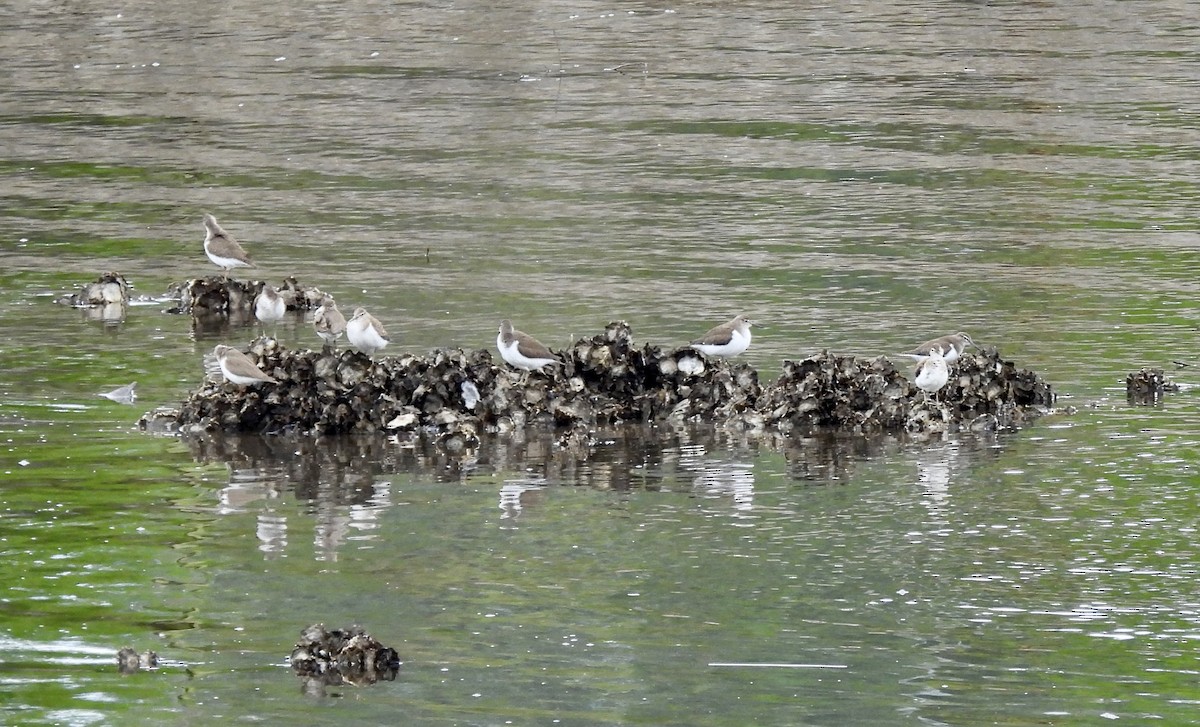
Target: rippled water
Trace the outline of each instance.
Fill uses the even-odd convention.
[[[1189,723],[1195,704],[1197,426],[1194,383],[1196,358],[1196,122],[1200,107],[1200,28],[1190,3],[1153,0],[1102,4],[976,2],[690,5],[367,3],[291,6],[269,3],[101,5],[19,1],[0,7],[0,253],[1,259],[0,454],[0,689],[5,723],[42,724],[263,722],[469,724],[1095,724],[1104,719]],[[293,274],[379,316],[395,337],[391,352],[491,345],[503,316],[556,347],[623,317],[640,339],[673,346],[742,311],[767,323],[745,357],[770,379],[783,360],[826,349],[875,357],[960,328],[1049,378],[1076,412],[993,438],[874,439],[838,434],[792,440],[750,438],[690,428],[599,431],[594,449],[571,451],[537,430],[454,453],[421,441],[160,439],[130,429],[140,412],[177,401],[202,378],[201,356],[219,342],[246,343],[254,329],[198,330],[150,299],[108,325],[50,301],[109,269],[122,271],[144,297],[213,269],[200,251],[204,210],[242,240],[268,280]],[[300,629],[312,622],[364,625],[405,659],[397,681],[306,695],[285,664]],[[1125,404],[1122,378],[1143,365],[1165,366],[1186,388],[1153,408]],[[159,651],[163,668],[122,678],[113,661],[123,645]],[[317,345],[304,320],[288,321],[279,336],[291,346]],[[96,396],[134,379],[141,398],[130,408]]]

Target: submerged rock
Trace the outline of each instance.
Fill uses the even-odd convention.
[[[225,431],[284,433],[410,432],[417,430],[438,432],[447,447],[471,447],[483,432],[505,432],[540,423],[562,428],[564,442],[586,442],[595,427],[620,422],[705,422],[753,431],[769,429],[787,434],[799,428],[830,427],[855,431],[883,430],[942,431],[966,428],[985,430],[1014,426],[1054,404],[1052,387],[1031,371],[1019,370],[993,350],[961,358],[951,369],[950,382],[934,396],[918,390],[886,357],[868,360],[825,353],[795,362],[786,360],[781,377],[764,389],[752,367],[704,357],[689,348],[665,351],[653,345],[635,346],[628,324],[616,321],[595,337],[579,340],[560,355],[561,364],[533,374],[496,365],[488,350],[439,349],[423,356],[408,354],[375,360],[353,351],[291,351],[269,338],[259,338],[250,345],[249,357],[280,383],[245,389],[211,381],[192,393],[172,417],[184,432]],[[167,417],[160,411],[143,418],[143,426],[161,429]]]
[[[149,650],[140,654],[132,647],[125,647],[120,650],[117,655],[118,670],[123,674],[131,674],[143,669],[155,669],[158,665],[158,657],[155,651]]]
[[[1169,379],[1161,368],[1143,368],[1138,371],[1129,373],[1126,379],[1126,387],[1127,399],[1133,404],[1151,404],[1158,403],[1165,392],[1175,392],[1179,390],[1179,386]]]
[[[352,626],[345,629],[326,630],[323,624],[314,624],[301,631],[301,640],[297,643],[290,656],[291,666],[298,676],[316,678],[326,685],[347,683],[359,686],[369,685],[380,680],[394,681],[401,663],[395,649],[384,646],[359,626]]]

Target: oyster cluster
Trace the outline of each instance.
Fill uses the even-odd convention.
[[[167,292],[168,296],[178,299],[179,304],[169,309],[167,313],[188,314],[198,317],[214,315],[254,318],[254,300],[266,283],[262,281],[242,281],[217,275],[172,284]],[[320,306],[325,296],[319,289],[299,283],[295,277],[287,277],[278,291],[288,310],[311,310]]]
[[[1019,370],[993,350],[962,357],[952,368],[949,383],[935,395],[918,390],[886,357],[869,360],[824,353],[799,361],[785,361],[780,379],[764,387],[752,367],[707,357],[689,348],[666,350],[651,345],[635,346],[629,325],[614,321],[599,335],[579,340],[560,354],[560,362],[539,372],[522,372],[496,364],[488,350],[439,349],[425,355],[408,354],[374,360],[356,351],[293,351],[266,337],[254,340],[248,355],[278,383],[246,388],[208,382],[168,416],[185,432],[236,431],[277,433],[436,432],[449,449],[472,446],[483,432],[503,432],[543,423],[561,428],[565,442],[586,443],[596,427],[621,422],[704,422],[750,430],[770,430],[787,434],[801,428],[830,427],[855,431],[942,431],[964,428],[987,430],[1016,425],[1054,403],[1052,387],[1031,371]],[[162,412],[143,418],[143,426],[158,426]]]
[[[800,361],[785,361],[782,376],[765,390],[756,406],[765,427],[786,433],[799,429],[831,427],[853,431],[905,430],[911,432],[947,431],[965,428],[987,431],[1018,425],[1054,405],[1055,397],[1051,385],[1031,371],[1017,369],[1013,363],[1002,359],[994,348],[975,354],[964,354],[951,367],[948,383],[934,395],[921,391],[884,356],[870,361],[851,356],[839,356],[826,351]]]
[[[1159,402],[1165,392],[1174,392],[1179,390],[1179,386],[1166,376],[1163,370],[1159,368],[1143,368],[1138,371],[1129,373],[1126,378],[1126,394],[1129,401],[1136,404],[1154,404]]]
[[[323,624],[314,624],[301,631],[301,640],[297,643],[290,656],[291,666],[298,676],[320,679],[321,684],[332,685],[345,683],[361,686],[372,684],[380,680],[390,681],[395,679],[401,662],[395,649],[385,646],[360,627],[352,626],[345,629],[327,630]]]

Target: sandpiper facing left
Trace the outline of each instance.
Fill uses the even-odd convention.
[[[276,379],[262,371],[257,364],[244,353],[227,345],[217,345],[214,350],[215,355],[222,374],[227,381],[239,386],[251,386],[263,383],[279,383]]]
[[[223,270],[224,275],[228,275],[229,270],[236,267],[254,267],[254,264],[240,244],[219,225],[212,214],[204,214],[204,223],[206,234],[204,242],[204,250],[211,261]]]
[[[363,307],[358,307],[350,320],[346,323],[345,332],[348,341],[353,346],[369,356],[388,345],[390,339],[382,324]]]
[[[755,323],[741,314],[730,321],[712,328],[701,337],[691,342],[690,347],[708,356],[731,357],[739,355],[747,350],[751,342],[751,326]]]
[[[543,367],[559,362],[552,352],[543,344],[531,336],[514,328],[509,320],[505,319],[501,321],[497,338],[497,347],[504,361],[516,368],[528,371],[540,371]]]

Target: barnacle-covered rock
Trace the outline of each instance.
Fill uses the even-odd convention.
[[[314,624],[301,631],[301,638],[291,653],[290,660],[293,670],[300,676],[319,679],[325,686],[345,683],[361,686],[372,684],[380,680],[394,681],[401,663],[395,650],[382,644],[360,627],[352,626],[345,629],[327,630],[323,624]]]
[[[169,313],[191,314],[195,317],[210,315],[240,316],[248,320],[254,317],[254,301],[266,283],[262,280],[242,281],[229,277],[213,275],[172,284],[166,294],[178,300],[178,305],[168,309]],[[316,287],[303,285],[293,277],[287,277],[278,288],[278,292],[288,311],[311,310],[319,307],[326,295]]]
[[[1055,398],[1051,386],[1031,371],[1018,369],[992,349],[976,354],[963,356],[951,368],[949,383],[934,395],[920,390],[884,356],[870,361],[849,356],[838,356],[827,351],[797,362],[785,360],[783,373],[760,397],[755,408],[763,415],[765,426],[786,432],[814,427],[834,427],[858,432],[903,429],[909,431],[953,431],[966,426],[975,429],[1013,426],[1053,405]]]
[[[857,432],[880,430],[935,431],[1013,426],[1029,413],[1054,404],[1053,391],[1043,379],[1000,358],[994,350],[963,357],[953,366],[949,383],[935,395],[918,390],[886,357],[870,360],[824,353],[798,361],[785,361],[781,377],[764,389],[750,365],[706,358],[689,348],[666,350],[651,345],[635,346],[628,324],[615,321],[597,336],[579,340],[561,354],[561,364],[532,373],[496,364],[488,350],[437,349],[423,356],[411,354],[374,359],[352,350],[291,351],[269,338],[256,339],[249,348],[250,357],[279,383],[245,388],[212,381],[193,393],[178,411],[178,422],[185,432],[225,430],[279,433],[410,432],[430,430],[455,447],[471,448],[483,432],[508,432],[539,423],[577,432],[621,422],[709,423],[746,431],[774,430],[785,433],[816,427],[830,427]]]

